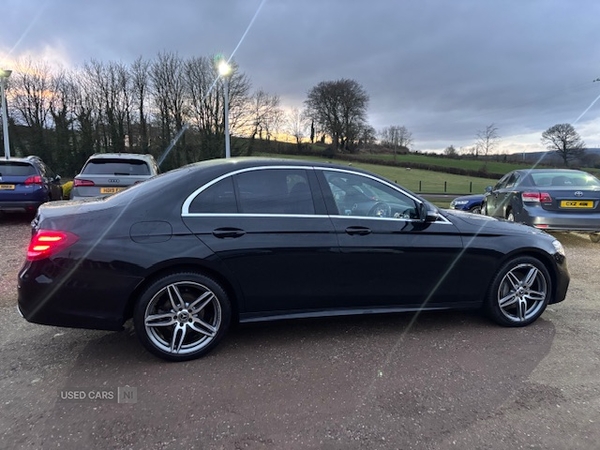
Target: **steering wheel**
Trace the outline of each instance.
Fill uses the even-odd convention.
[[[391,208],[389,204],[384,202],[377,202],[369,211],[368,216],[375,217],[391,217]]]

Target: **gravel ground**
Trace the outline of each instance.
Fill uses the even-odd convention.
[[[1,245],[0,260],[0,307],[15,305],[16,284],[17,274],[25,259],[27,244],[31,235],[31,231],[29,225],[31,218],[30,216],[18,214],[5,214],[0,216],[0,241]]]

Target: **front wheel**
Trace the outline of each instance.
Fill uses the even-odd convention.
[[[600,233],[591,233],[589,236],[591,241],[595,243],[596,243],[600,242]]]
[[[506,220],[510,222],[515,222],[515,218],[514,214],[512,210],[507,211]]]
[[[482,207],[481,205],[477,205],[472,207],[469,209],[469,212],[476,214],[482,214]]]
[[[548,271],[542,262],[532,257],[518,257],[507,262],[498,272],[492,281],[486,302],[486,309],[491,318],[500,325],[514,327],[527,325],[539,318],[544,311],[549,301],[552,292],[551,279]]]
[[[152,353],[166,360],[175,361],[182,361],[194,359],[203,356],[215,347],[227,332],[231,318],[231,306],[225,290],[214,280],[198,273],[190,272],[180,272],[161,278],[148,287],[140,297],[135,307],[133,317],[136,334],[144,347]]]

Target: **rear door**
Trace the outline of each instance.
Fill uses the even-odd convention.
[[[502,218],[506,218],[506,212],[507,208],[510,204],[514,189],[520,178],[519,172],[510,172],[500,179],[497,184],[493,187],[492,191],[486,194],[484,199],[487,211],[487,215]]]
[[[243,170],[223,177],[197,190],[183,205],[182,218],[187,227],[219,257],[233,274],[245,298],[245,309],[240,318],[248,320],[257,312],[266,311],[284,315],[302,311],[326,309],[332,306],[333,293],[338,288],[332,273],[338,252],[337,241],[331,220],[327,216],[313,170],[309,168],[283,167],[265,167]]]

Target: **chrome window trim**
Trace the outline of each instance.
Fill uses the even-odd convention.
[[[190,213],[189,208],[194,199],[205,190],[222,180],[228,177],[247,172],[270,169],[310,170],[331,171],[367,177],[405,195],[418,203],[423,203],[420,199],[396,185],[385,180],[372,175],[347,169],[333,168],[321,166],[274,165],[269,165],[265,166],[258,166],[235,170],[222,175],[200,187],[191,193],[184,202],[181,209],[181,218],[206,217],[243,217],[272,218],[283,217],[308,218],[344,218],[342,219],[380,220],[412,222],[421,222],[417,219],[358,216],[334,215],[302,214],[281,214],[259,213]],[[431,223],[450,224],[452,223],[440,214],[440,220]]]

